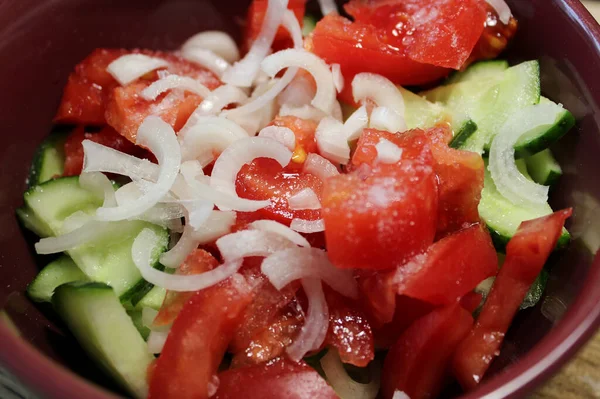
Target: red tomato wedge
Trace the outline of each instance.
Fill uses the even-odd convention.
[[[396,165],[378,165],[366,174],[359,170],[349,174],[332,177],[325,182],[322,198],[322,213],[326,228],[325,233],[329,259],[339,268],[372,269],[389,269],[402,265],[409,259],[425,250],[433,241],[435,233],[437,206],[437,183],[433,168],[433,159],[427,139],[422,131],[417,130],[400,134],[401,146],[422,148],[417,157],[412,158],[407,155]]]
[[[236,275],[217,285],[195,293],[183,308],[174,322],[162,352],[151,375],[149,383],[149,398],[170,399],[205,399],[209,397],[209,384],[216,373],[235,330],[240,322],[244,310],[251,300],[252,296],[249,286],[241,276]]]
[[[435,398],[441,392],[452,355],[456,347],[469,332],[473,323],[473,319],[470,313],[457,304],[437,309],[413,323],[400,337],[387,354],[383,367],[381,392],[383,398],[388,399],[392,398],[396,390],[402,391],[412,399]]]
[[[475,312],[481,303],[483,299],[483,295],[480,293],[474,292],[470,292],[461,298],[460,302],[461,306],[471,313]]]
[[[288,203],[288,198],[306,188],[312,189],[320,199],[323,182],[312,174],[290,171],[281,167],[275,160],[260,158],[242,168],[237,176],[236,187],[237,193],[240,197],[255,200],[271,200],[271,205],[256,212],[264,218],[275,220],[288,225],[294,217],[309,220],[315,220],[320,218],[320,210],[291,210]]]
[[[171,324],[186,304],[194,294],[193,292],[176,292],[168,291],[159,312],[154,321],[154,326],[167,326]],[[190,275],[203,273],[213,269],[219,265],[218,260],[209,253],[201,249],[196,249],[189,255],[176,271],[177,275]]]
[[[253,0],[248,10],[246,24],[244,44],[247,51],[258,36],[262,28],[263,23],[267,10],[268,0]],[[287,48],[293,47],[293,43],[290,35],[284,27],[280,27],[275,37],[272,47],[275,52]],[[306,0],[290,0],[288,3],[288,9],[292,11],[296,17],[302,28],[305,11]]]
[[[393,283],[394,271],[359,271],[357,274],[357,280],[359,289],[362,294],[362,299],[361,304],[373,326],[378,327],[392,321],[396,308],[396,300],[397,294]]]
[[[120,135],[116,131],[110,127],[106,127],[96,133],[87,133],[83,126],[77,126],[69,136],[64,144],[65,158],[65,162],[63,176],[73,176],[80,175],[83,167],[84,153],[82,144],[83,140],[90,140],[128,154],[143,158],[150,155],[147,151],[142,148],[136,146]]]
[[[287,167],[288,169],[299,170],[302,166],[307,157],[308,153],[318,153],[318,150],[315,138],[317,123],[311,120],[307,120],[292,116],[277,116],[270,125],[288,128],[293,131],[296,139],[296,146],[293,153],[292,160]]]
[[[249,367],[229,370],[222,372],[218,375],[220,383],[217,391],[212,399],[237,399],[241,398],[248,399],[339,399],[333,390],[318,373],[304,362],[296,363],[281,357],[276,361]]]
[[[565,221],[572,213],[571,209],[556,212],[551,215],[522,223],[514,236],[509,242],[506,249],[507,253],[504,263],[498,274],[476,323],[469,335],[459,346],[453,358],[453,372],[462,386],[467,390],[476,387],[483,377],[493,359],[497,356],[505,335],[529,288],[541,271],[548,257],[554,248],[563,228]]]
[[[479,222],[478,207],[484,182],[484,162],[481,156],[474,152],[458,150],[449,147],[448,143],[452,138],[452,132],[446,124],[426,131],[431,143],[432,153],[435,160],[434,168],[439,182],[438,189],[439,197],[437,231],[440,236],[458,230],[468,224]]]
[[[471,291],[481,282],[487,278],[496,275],[498,262],[497,255],[489,233],[483,225],[477,224],[446,237],[430,246],[424,254],[415,256],[412,260],[397,269],[394,278],[394,283],[397,287],[397,293],[425,301],[437,305],[447,305],[455,302]]]
[[[348,363],[358,367],[366,367],[370,361],[374,359],[374,347],[373,334],[370,326],[365,316],[352,302],[331,290],[327,289],[325,292],[329,311],[329,329],[324,345],[336,348],[343,363]]]

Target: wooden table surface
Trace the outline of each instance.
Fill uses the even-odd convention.
[[[556,399],[585,398],[600,398],[600,332],[580,351],[577,357],[573,360],[558,374],[534,394],[529,398],[534,399]],[[582,1],[588,8],[593,15],[600,21],[600,1]]]

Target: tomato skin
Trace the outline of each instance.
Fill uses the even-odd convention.
[[[400,390],[413,399],[435,398],[442,390],[448,366],[455,348],[468,333],[472,326],[473,319],[470,313],[457,304],[439,308],[413,323],[400,337],[387,354],[383,367],[381,392],[383,398],[388,399],[392,398],[396,390]]]
[[[185,305],[195,293],[191,292],[182,292],[168,291],[158,314],[153,323],[157,327],[171,325]],[[189,275],[200,274],[211,270],[219,265],[218,260],[208,252],[201,249],[196,249],[191,253],[179,267],[175,273],[179,275]]]
[[[418,156],[412,159],[403,158],[397,165],[378,165],[363,176],[362,171],[358,170],[349,174],[332,177],[325,182],[322,199],[322,213],[326,228],[325,233],[329,257],[333,264],[341,268],[366,269],[391,269],[401,265],[413,256],[424,251],[433,241],[435,234],[437,203],[437,183],[433,168],[433,160],[427,140],[422,131],[413,131],[400,135],[406,143],[419,143],[422,150]],[[389,248],[394,248],[393,254]]]
[[[268,219],[272,219],[289,226],[293,218],[299,218],[309,220],[315,220],[320,218],[320,210],[291,210],[287,201],[289,197],[306,188],[312,189],[320,199],[324,182],[310,174],[282,168],[276,161],[271,159],[259,158],[241,168],[237,177],[236,186],[237,193],[240,197],[255,200],[264,200],[271,199],[271,205],[257,211],[256,214]]]
[[[480,382],[492,361],[499,352],[504,337],[528,290],[541,271],[548,257],[554,248],[560,236],[566,219],[572,215],[572,209],[566,209],[547,216],[521,223],[517,232],[509,242],[506,249],[507,253],[504,263],[498,274],[474,327],[465,340],[459,345],[453,358],[453,373],[465,390],[473,389]]]
[[[448,125],[442,125],[426,131],[431,143],[432,152],[435,162],[434,169],[438,178],[438,188],[439,198],[437,231],[440,236],[456,231],[469,224],[479,222],[480,218],[478,208],[484,183],[484,160],[479,154],[473,152],[453,149],[448,146],[448,142],[452,139],[452,133]]]
[[[65,162],[63,176],[76,176],[81,174],[83,166],[84,152],[82,144],[83,140],[90,140],[95,142],[115,149],[122,152],[139,157],[147,157],[150,155],[143,149],[134,145],[116,132],[115,130],[108,126],[104,128],[99,132],[95,133],[87,133],[83,126],[77,126],[69,136],[64,144],[65,158]]]
[[[457,301],[472,290],[483,280],[496,275],[498,260],[490,235],[485,226],[476,224],[446,237],[430,246],[424,254],[418,255],[406,264],[398,268],[393,282],[397,285],[397,293],[425,301],[437,305],[446,305]]]
[[[244,45],[247,52],[260,33],[267,9],[268,0],[253,0],[248,10],[246,21],[246,28],[245,30]],[[293,42],[289,33],[281,26],[276,34],[272,47],[274,52],[288,48],[293,47]],[[287,8],[293,12],[302,28],[305,11],[306,0],[290,0]]]
[[[174,322],[162,352],[151,375],[149,391],[149,398],[205,399],[209,397],[208,386],[217,371],[230,340],[240,320],[244,310],[251,300],[251,292],[243,277],[236,275],[217,285],[195,293],[183,308]]]
[[[326,288],[325,292],[329,313],[329,329],[325,341],[325,345],[337,349],[342,362],[351,364],[358,367],[366,367],[370,361],[374,359],[374,343],[373,334],[370,325],[365,316],[351,301],[332,290]]]
[[[219,373],[219,387],[212,399],[236,399],[240,398],[251,399],[339,399],[333,390],[319,374],[304,362],[297,363],[281,358],[273,362],[242,368],[229,370]]]
[[[480,293],[474,292],[470,292],[461,298],[460,303],[462,307],[471,313],[475,312],[481,303],[483,299],[483,295]]]

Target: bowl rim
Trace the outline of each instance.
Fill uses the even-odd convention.
[[[600,290],[596,290],[600,282],[600,251],[595,257],[591,265],[584,285],[564,316],[549,333],[515,364],[484,383],[475,390],[462,396],[462,399],[521,397],[543,383],[558,371],[592,336],[600,326]],[[90,399],[113,399],[119,397],[107,390],[83,378],[45,356],[17,334],[3,322],[0,322],[0,362],[22,382],[36,393],[42,393],[50,398],[77,399],[83,397]],[[600,25],[579,0],[560,0],[556,4],[584,34],[582,40],[596,48],[596,53],[600,58]]]

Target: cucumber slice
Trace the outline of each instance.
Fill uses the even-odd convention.
[[[142,315],[142,311],[138,310],[128,310],[127,313],[131,319],[134,325],[140,334],[142,338],[146,341],[150,333],[150,329],[144,325]]]
[[[16,210],[17,216],[23,226],[34,233],[38,236],[43,238],[51,236],[52,232],[47,224],[44,223],[38,218],[34,215],[30,208],[26,206],[22,206]]]
[[[102,282],[112,286],[124,303],[144,295],[152,288],[151,284],[146,282],[141,276],[131,257],[131,247],[136,236],[145,228],[153,229],[161,239],[153,254],[153,260],[155,267],[159,267],[158,259],[161,253],[166,250],[168,243],[168,232],[163,228],[144,221],[123,221],[112,223],[114,234],[107,236],[92,243],[68,251],[69,255],[85,275],[92,281]],[[64,232],[63,225],[66,218],[75,212],[94,213],[98,207],[102,205],[103,199],[79,186],[78,177],[67,177],[53,180],[31,188],[25,195],[26,204],[35,216],[42,222],[48,225],[53,237]]]
[[[493,241],[498,250],[504,251],[506,245],[516,232],[521,222],[537,218],[551,214],[553,211],[548,204],[532,207],[517,206],[505,198],[498,192],[487,168],[487,161],[486,163],[484,182],[481,199],[478,209],[481,217],[486,223],[488,228],[492,234]],[[564,229],[556,247],[561,248],[567,245],[570,240],[570,235],[566,229]],[[525,173],[523,162],[519,162],[520,170]]]
[[[145,398],[148,392],[147,377],[147,368],[155,358],[149,352],[146,343],[138,331],[110,286],[99,283],[68,283],[57,288],[52,300],[54,307],[88,355],[122,386],[133,395],[138,398]]]
[[[159,310],[163,302],[166,295],[166,290],[161,287],[154,286],[142,299],[134,303],[136,310],[141,310],[146,307],[154,309]]]
[[[549,277],[549,273],[544,268],[542,270],[528,291],[520,307],[521,310],[533,307],[537,304],[543,295]],[[487,298],[495,280],[495,277],[490,277],[482,282],[475,288],[475,292],[482,294],[482,305]]]
[[[311,34],[314,29],[315,29],[317,22],[318,21],[316,17],[309,15],[305,15],[303,19],[302,32],[303,37],[306,37]]]
[[[70,132],[63,127],[54,130],[40,145],[36,151],[27,182],[29,187],[38,185],[59,176],[63,175],[65,157],[64,148],[64,144]]]
[[[567,110],[563,108],[561,112],[557,116],[554,124],[549,127],[545,126],[531,131],[521,137],[515,146],[515,158],[521,158],[536,154],[546,149],[561,138],[575,125],[576,121],[573,115]],[[549,103],[556,104],[544,97],[540,97],[540,104]],[[490,150],[488,145],[485,150]]]
[[[496,77],[492,76],[486,79],[469,80],[440,87],[423,93],[428,100],[441,103],[455,112],[467,114],[477,125],[478,129],[466,139],[461,140],[460,148],[480,153],[489,145],[500,128],[509,117],[515,111],[529,105],[537,104],[540,100],[540,78],[538,61],[529,61],[507,69],[500,75]]]
[[[506,60],[488,60],[478,62],[471,65],[464,71],[454,73],[444,84],[451,84],[477,80],[484,80],[492,78],[495,78],[503,73],[510,66]]]
[[[50,302],[55,289],[59,286],[66,283],[77,281],[87,281],[87,278],[69,256],[62,256],[42,269],[31,283],[27,286],[27,293],[32,300],[38,302]]]
[[[528,172],[534,181],[540,184],[550,186],[555,184],[559,180],[562,175],[562,169],[548,148],[528,158],[525,158]]]

